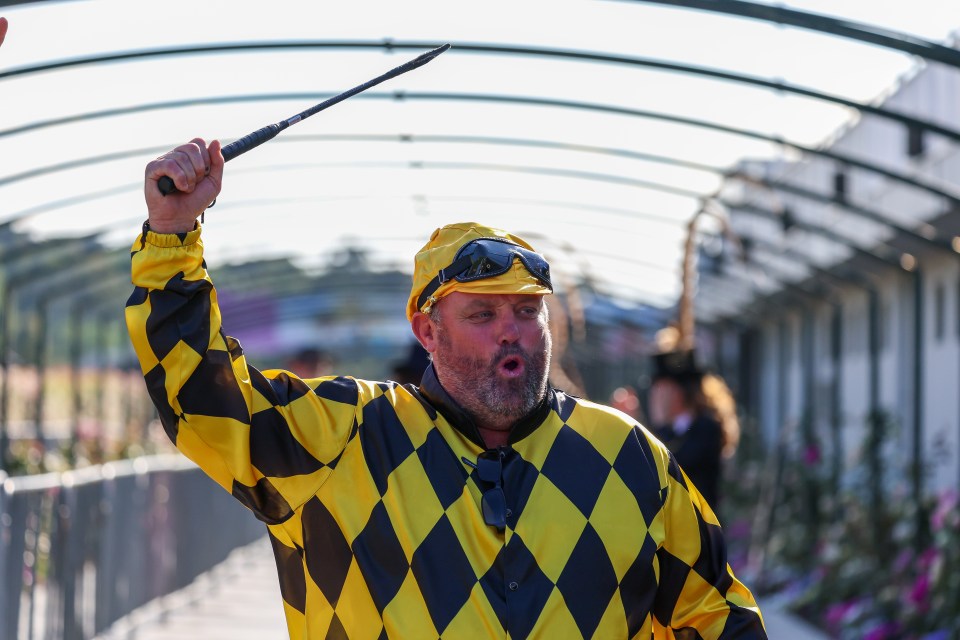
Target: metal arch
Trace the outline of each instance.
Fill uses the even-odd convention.
[[[592,153],[669,165],[723,176],[727,174],[723,168],[677,158],[639,152],[627,149],[568,143],[549,140],[482,136],[415,134],[308,134],[287,136],[276,140],[287,144],[306,141],[393,141],[401,143],[469,143],[543,148],[584,153]],[[167,150],[170,146],[155,146],[127,150],[94,156],[48,165],[17,174],[0,177],[0,186],[23,180],[122,159],[147,155]],[[142,185],[138,181],[79,196],[74,196],[36,205],[15,213],[0,224],[0,229],[8,227],[15,222],[60,208],[125,192],[134,189],[139,189]],[[671,221],[666,217],[618,208],[615,213],[633,218],[643,218],[660,221],[666,224]],[[588,209],[592,211],[602,210],[613,213],[610,207],[592,207]],[[570,207],[570,203],[555,203],[551,206],[563,206]],[[9,258],[8,251],[0,259],[0,263]],[[20,248],[25,252],[31,251],[30,246]],[[114,225],[107,225],[100,232],[107,230]]]
[[[415,163],[411,166],[418,168],[434,168],[509,171],[535,173],[609,182],[635,187],[665,191],[669,193],[696,198],[700,196],[699,192],[695,192],[643,181],[639,181],[618,176],[611,176],[607,174],[560,170],[541,167],[528,167],[512,165],[494,165],[475,163]],[[876,255],[861,249],[853,244],[851,240],[846,239],[832,232],[798,222],[798,227],[851,247],[857,252],[877,259]],[[730,208],[743,210],[747,205],[730,203],[718,200],[722,204]],[[777,214],[763,209],[764,214],[768,217],[777,218]],[[895,264],[889,260],[885,260],[885,264]]]
[[[801,224],[798,227],[836,241],[838,241],[834,234],[825,235],[824,230],[807,225],[805,226]],[[794,286],[798,287],[801,285],[796,285],[785,278],[778,277],[776,279],[790,287]],[[766,210],[762,210],[763,215],[770,218],[776,218],[779,216],[774,212]],[[743,209],[743,206],[730,203],[722,203],[726,206],[736,209]],[[256,281],[270,282],[273,281],[273,276],[264,278],[260,278]],[[817,270],[824,271],[819,268],[804,261],[804,265]],[[663,265],[643,265],[655,268],[664,269]],[[877,257],[866,251],[860,250],[865,255]],[[845,245],[850,246],[845,240],[838,240]],[[896,264],[892,262],[884,261],[885,264]],[[229,287],[233,290],[237,287]]]
[[[99,232],[86,235],[66,238],[56,238],[49,241],[35,242],[29,241],[5,251],[0,257],[0,268],[9,263],[14,263],[26,257],[34,257],[39,252],[57,249],[83,251],[102,248],[97,242]],[[0,224],[0,228],[16,222],[20,218],[15,218]],[[0,282],[5,282],[4,278],[0,278]]]
[[[833,160],[844,165],[864,170],[947,199],[955,205],[960,205],[960,194],[949,192],[935,185],[854,157],[808,146],[773,135],[698,119],[645,110],[603,104],[545,98],[490,94],[464,93],[408,92],[398,91],[391,93],[366,93],[358,95],[355,99],[464,101],[545,106],[649,119],[706,129],[780,145],[800,152]],[[316,100],[331,96],[325,93],[280,93],[198,98],[150,103],[127,107],[110,109],[41,121],[1,131],[0,137],[75,122],[156,110],[213,104],[226,104],[238,102],[290,100]]]
[[[960,204],[960,194],[947,192],[934,185],[913,178],[909,176],[854,157],[808,146],[787,140],[782,137],[707,121],[657,112],[603,104],[532,97],[492,95],[484,94],[458,94],[415,92],[395,92],[395,99],[454,100],[467,100],[510,103],[575,109],[659,120],[676,124],[701,128],[777,144],[808,154],[827,158],[848,166],[858,168],[947,199],[956,204]],[[366,94],[368,98],[376,98],[376,94]]]
[[[580,179],[658,191],[678,196],[699,200],[705,196],[701,192],[656,182],[642,180],[614,174],[533,166],[466,162],[424,162],[420,161],[404,162],[378,162],[373,161],[358,163],[353,162],[341,163],[331,163],[327,166],[380,167],[419,169],[477,170],[504,171]],[[311,166],[308,162],[297,166]],[[133,188],[130,184],[123,189]],[[76,200],[70,199],[71,204]]]
[[[699,192],[683,190],[659,184],[633,180],[619,176],[584,172],[571,172],[549,168],[500,165],[488,165],[464,163],[438,163],[434,164],[414,163],[392,163],[387,166],[407,166],[413,168],[470,169],[484,169],[488,170],[539,173],[590,180],[610,182],[638,188],[645,188],[663,191],[693,198],[699,197]],[[668,223],[668,219],[625,209],[616,211],[622,215],[631,217],[635,219],[652,218],[664,223]],[[650,269],[664,270],[663,265],[644,263],[634,260],[630,263]],[[127,188],[139,188],[139,182],[135,185],[131,184]],[[703,170],[708,169],[703,165],[699,165]],[[593,150],[603,150],[594,146]],[[41,209],[48,209],[48,206],[42,206]]]
[[[475,163],[429,163],[416,162],[412,163],[376,163],[376,166],[403,166],[416,169],[486,170],[562,177],[602,182],[635,188],[654,190],[692,199],[700,199],[703,195],[699,192],[653,182],[638,180],[621,176],[602,173],[564,170],[547,167]],[[663,270],[663,265],[653,264],[622,258],[635,265],[650,269]]]
[[[563,175],[569,177],[607,181],[643,188],[664,189],[670,192],[697,198],[699,192],[680,190],[662,185],[626,179],[618,176],[583,172],[570,172],[548,168],[536,167],[521,167],[506,165],[481,165],[474,163],[440,163],[428,165],[414,163],[415,167],[431,167],[462,169],[481,169],[538,172],[544,172],[550,175]],[[841,242],[847,246],[854,246],[849,243],[851,242],[833,234],[827,237],[836,242]],[[721,203],[725,205],[742,209],[745,205],[736,205],[729,203]],[[405,137],[401,136],[398,140],[409,141],[413,140],[412,136]],[[699,165],[698,169],[709,170],[710,168],[704,165]],[[767,212],[768,217],[776,217],[777,213]],[[604,149],[592,146],[591,150],[595,151]],[[504,139],[498,139],[495,143],[504,143]],[[656,158],[644,155],[644,159],[654,159]],[[883,221],[875,220],[882,224],[891,224]],[[863,252],[867,255],[874,256],[874,254]],[[823,236],[823,229],[818,232]],[[386,138],[394,139],[393,135]],[[818,197],[816,193],[811,196]],[[540,143],[544,141],[534,141]]]
[[[335,292],[348,285],[338,285],[332,286],[310,280],[305,280],[283,287],[272,286],[270,290],[273,294],[279,292],[285,297],[303,294],[326,292]],[[219,291],[228,292],[239,295],[260,290],[259,288],[273,281],[275,276],[271,273],[263,276],[244,279],[241,286],[237,286],[238,283],[232,282],[223,285],[221,277],[216,279],[222,283],[217,286]],[[674,273],[668,266],[642,262],[635,259],[614,257],[614,258],[640,268],[657,270],[669,273]],[[235,301],[229,311],[253,309],[264,303],[262,299],[247,300],[242,298]],[[231,323],[232,328],[239,326],[244,327],[250,323]],[[636,288],[638,293],[644,290]],[[257,264],[252,262],[247,264]]]
[[[830,285],[836,288],[851,285],[866,289],[872,285],[861,276],[852,277],[837,274],[828,269],[815,264],[808,256],[790,247],[783,247],[754,235],[747,235],[743,233],[737,233],[742,241],[748,241],[754,246],[770,254],[790,260],[810,270],[813,278],[819,277],[829,282]]]
[[[759,323],[763,317],[749,304],[749,300],[741,301],[731,297],[725,289],[731,289],[732,285],[726,287],[710,285],[711,286],[698,286],[698,290],[693,302],[697,311],[698,323],[715,321],[719,318],[725,319],[735,317],[736,312],[741,317],[749,317],[752,321]],[[744,325],[751,326],[749,321],[743,320]],[[759,295],[752,294],[755,300]],[[716,279],[718,284],[724,281]],[[755,285],[751,283],[751,291]],[[703,317],[707,316],[709,320]]]
[[[580,202],[551,200],[531,198],[491,197],[451,196],[427,196],[428,202],[438,202],[466,200],[473,202],[495,202],[508,205],[515,204],[524,205],[547,206],[560,209],[565,209],[595,213],[601,213],[628,218],[639,218],[663,224],[676,224],[677,221],[662,215],[622,208],[596,205]]]
[[[758,241],[753,237],[748,237],[751,245],[751,251],[744,261],[731,261],[745,266],[752,264],[761,270],[766,272],[775,280],[781,283],[788,283],[801,288],[808,287],[812,281],[821,284],[813,279],[810,274],[819,268],[807,262],[795,254],[788,256],[786,251],[780,251],[773,243]],[[780,265],[786,263],[798,266],[806,272],[797,277],[796,275],[787,273]],[[766,255],[775,259],[771,260],[758,260],[754,248],[764,249]],[[717,275],[722,277],[723,274],[728,273],[727,269],[723,268]],[[810,293],[817,293],[815,290]]]
[[[557,48],[475,43],[458,43],[452,48],[456,52],[537,57],[602,63],[622,66],[652,68],[660,71],[693,75],[769,89],[777,92],[790,93],[851,108],[863,113],[894,121],[906,126],[936,133],[956,142],[960,142],[960,131],[892,109],[879,107],[804,87],[724,70],[650,58]],[[424,42],[401,42],[387,41],[301,41],[217,44],[132,51],[70,59],[12,69],[0,73],[0,81],[6,78],[77,66],[146,58],[248,51],[306,49],[407,49],[420,50],[438,47],[438,43]]]
[[[563,143],[558,141],[514,138],[458,135],[431,135],[403,134],[389,135],[367,134],[333,134],[319,135],[290,136],[282,140],[288,143],[307,140],[392,141],[403,143],[425,142],[430,143],[475,143],[537,147],[604,154],[642,161],[667,164],[758,183],[822,203],[835,205],[878,224],[884,225],[920,242],[954,254],[951,242],[937,239],[935,234],[929,235],[918,233],[891,220],[882,214],[861,206],[839,201],[835,199],[785,182],[752,176],[739,170],[727,171],[721,168],[672,157],[636,152],[632,150],[588,145]],[[20,180],[53,173],[78,167],[151,153],[166,148],[157,146],[111,153],[42,167],[18,174],[0,178],[0,186]],[[32,208],[14,217],[18,219],[57,207],[57,202]],[[116,188],[106,191],[107,196],[116,192]],[[72,198],[65,201],[73,205],[76,200]],[[3,223],[8,226],[11,221],[7,220]]]
[[[552,168],[476,163],[389,163],[416,168],[462,169],[520,172],[568,177],[612,183],[626,186],[656,190],[697,199],[700,193],[654,183],[605,174],[575,171],[558,170]],[[853,244],[851,240],[825,229],[797,221],[794,226],[852,248],[856,252],[889,265],[898,264],[896,261],[884,259]],[[766,217],[779,220],[780,216],[775,212],[759,208],[743,203],[733,203],[717,199],[719,203],[731,209],[759,213]],[[648,267],[657,268],[661,265],[642,265]]]
[[[753,299],[747,302],[746,305],[756,306],[763,300],[768,299],[775,295],[782,294],[804,302],[818,301],[820,299],[818,295],[804,289],[800,286],[783,279],[772,276],[770,276],[781,288],[777,291],[771,292],[770,294],[761,296],[754,295]],[[703,274],[704,279],[708,279],[720,282],[727,280],[731,280],[743,282],[750,282],[750,276],[746,274],[730,273],[722,275],[708,274]]]
[[[796,295],[809,297],[818,295],[817,291],[809,291],[804,288],[804,282],[793,279],[779,267],[771,263],[761,263],[756,260],[738,263],[746,269],[752,264],[777,284],[780,290],[790,292]],[[747,273],[738,273],[725,268],[721,273],[702,272],[702,277],[710,277],[715,280],[722,280],[727,278],[739,281],[749,281],[750,277]],[[755,298],[764,296],[755,296]]]
[[[728,175],[728,171],[721,167],[699,163],[679,158],[641,152],[628,149],[571,143],[551,140],[489,136],[418,134],[309,134],[299,135],[293,134],[275,140],[284,143],[316,141],[383,142],[416,143],[483,144],[540,148],[606,155],[675,166],[691,170],[711,173],[722,176]],[[138,148],[81,158],[39,167],[19,173],[0,177],[0,187],[19,181],[77,168],[140,156],[147,156],[153,153],[167,151],[169,146],[157,146]],[[10,221],[5,221],[0,227],[8,225]]]
[[[834,197],[815,192],[784,181],[756,177],[740,171],[730,172],[729,177],[736,179],[741,179],[749,183],[758,183],[771,189],[780,191],[822,204],[833,205],[850,213],[892,229],[920,243],[946,252],[952,255],[957,253],[953,247],[951,241],[937,238],[936,230],[930,225],[922,223],[933,232],[928,235],[910,229],[890,219],[884,215],[872,209],[848,202],[843,202]]]
[[[826,239],[842,246],[848,247],[857,255],[887,267],[894,267],[901,269],[899,258],[895,258],[889,255],[893,250],[887,246],[887,257],[869,251],[854,243],[853,238],[848,238],[828,229],[799,221],[795,221],[793,227]],[[782,217],[780,213],[749,203],[740,203],[724,200],[717,200],[731,211],[738,211],[780,221]],[[886,247],[881,241],[877,245]]]
[[[898,259],[890,257],[884,257],[870,252],[852,243],[852,239],[845,238],[828,229],[805,223],[798,222],[793,225],[799,229],[826,239],[836,244],[850,248],[855,254],[888,268],[902,269]],[[736,203],[719,199],[715,199],[718,203],[732,211],[738,211],[759,216],[779,222],[782,216],[779,212],[748,203]],[[874,290],[872,284],[868,281],[861,278],[849,279],[845,279],[851,281],[868,291]],[[804,260],[800,260],[803,264],[817,270],[818,275],[825,275],[830,273]],[[768,299],[777,292],[771,294],[764,293],[755,298]],[[841,278],[832,273],[829,277]],[[779,253],[783,253],[780,248],[775,248]],[[722,313],[717,316],[723,318]]]
[[[856,40],[900,51],[955,67],[960,68],[960,51],[905,33],[853,21],[839,19],[824,15],[776,6],[746,2],[742,0],[629,0],[627,1],[666,5],[739,16],[802,28]]]

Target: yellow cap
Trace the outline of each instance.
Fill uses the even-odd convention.
[[[426,287],[438,274],[440,270],[450,266],[458,250],[464,245],[477,238],[492,237],[504,238],[529,250],[535,251],[526,241],[510,233],[471,222],[464,222],[447,225],[435,230],[426,245],[416,254],[414,263],[413,284],[406,311],[409,321],[418,310],[416,302]],[[551,289],[527,271],[520,261],[515,259],[511,270],[498,276],[465,282],[452,279],[440,285],[431,297],[434,302],[453,291],[487,294],[533,294],[542,295],[551,293]]]

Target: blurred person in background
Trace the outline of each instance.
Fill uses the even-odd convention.
[[[549,265],[520,237],[472,222],[438,228],[417,255],[406,313],[414,335],[432,358],[417,386],[330,376],[305,380],[281,370],[258,370],[247,362],[240,344],[224,332],[215,290],[204,260],[199,216],[220,192],[224,166],[219,144],[195,139],[147,164],[144,187],[149,217],[131,250],[133,291],[126,308],[127,326],[165,432],[181,451],[266,523],[278,568],[290,638],[504,638],[547,637],[764,639],[766,635],[755,599],[727,566],[724,536],[709,505],[684,477],[668,450],[633,419],[613,409],[570,396],[548,382],[552,338],[545,297],[552,292]],[[166,174],[180,191],[163,197],[156,182]]]
[[[333,367],[334,361],[330,354],[323,350],[311,347],[307,347],[299,350],[287,361],[286,368],[301,378],[315,378],[330,374]]]
[[[658,337],[658,343],[670,349],[654,355],[648,405],[654,434],[669,448],[684,471],[714,509],[718,508],[721,497],[720,484],[723,460],[732,456],[738,444],[740,431],[734,399],[729,389],[722,379],[701,369],[692,350],[675,349],[668,337],[672,329],[664,329]]]
[[[424,372],[430,363],[430,355],[418,341],[414,341],[411,345],[405,358],[394,362],[389,379],[394,381],[402,385],[409,384],[417,385],[421,381]]]

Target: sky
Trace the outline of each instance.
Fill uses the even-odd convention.
[[[0,222],[18,219],[17,228],[39,236],[101,231],[110,246],[130,245],[143,218],[142,168],[152,157],[195,136],[228,141],[283,118],[414,57],[420,49],[324,49],[155,57],[4,77],[4,73],[52,61],[129,51],[216,43],[302,41],[346,41],[453,44],[453,49],[425,66],[298,124],[270,143],[230,162],[218,205],[207,215],[205,236],[209,264],[272,255],[291,255],[307,267],[318,267],[345,243],[368,247],[376,265],[410,270],[412,256],[436,226],[469,218],[524,234],[554,262],[554,272],[571,281],[589,275],[606,289],[627,299],[669,306],[678,296],[680,258],[687,223],[699,207],[699,198],[721,186],[719,171],[743,159],[792,157],[782,146],[648,117],[632,117],[579,108],[495,103],[488,96],[509,96],[596,104],[719,123],[816,146],[857,118],[851,109],[754,87],[650,69],[524,56],[483,55],[457,49],[466,43],[507,44],[609,53],[697,65],[782,81],[864,102],[875,102],[922,63],[911,56],[821,34],[744,19],[628,1],[330,3],[286,2],[269,11],[251,1],[165,2],[159,7],[113,0],[17,4],[0,10],[11,24],[0,54]],[[782,5],[847,18],[942,42],[960,25],[960,9],[945,1],[804,0]],[[56,124],[52,121],[119,108],[137,112]],[[458,100],[415,97],[422,93],[462,95]],[[208,102],[184,107],[161,106],[178,99]],[[391,98],[396,90],[415,96],[401,101]]]

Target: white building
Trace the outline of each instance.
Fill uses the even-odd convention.
[[[888,444],[891,474],[906,474],[908,485],[926,492],[958,487],[960,477],[960,139],[872,115],[863,115],[821,148],[825,155],[804,154],[796,161],[745,163],[739,169],[751,179],[730,178],[719,199],[727,209],[734,234],[744,242],[748,260],[728,259],[721,275],[701,275],[697,297],[698,318],[716,327],[716,363],[739,379],[741,395],[757,417],[769,445],[809,416],[818,441],[829,457],[840,447],[840,460],[849,468],[862,450],[871,409],[886,411],[898,427]],[[960,132],[960,70],[930,62],[905,79],[877,106]],[[919,457],[921,477],[912,477],[909,465]]]

